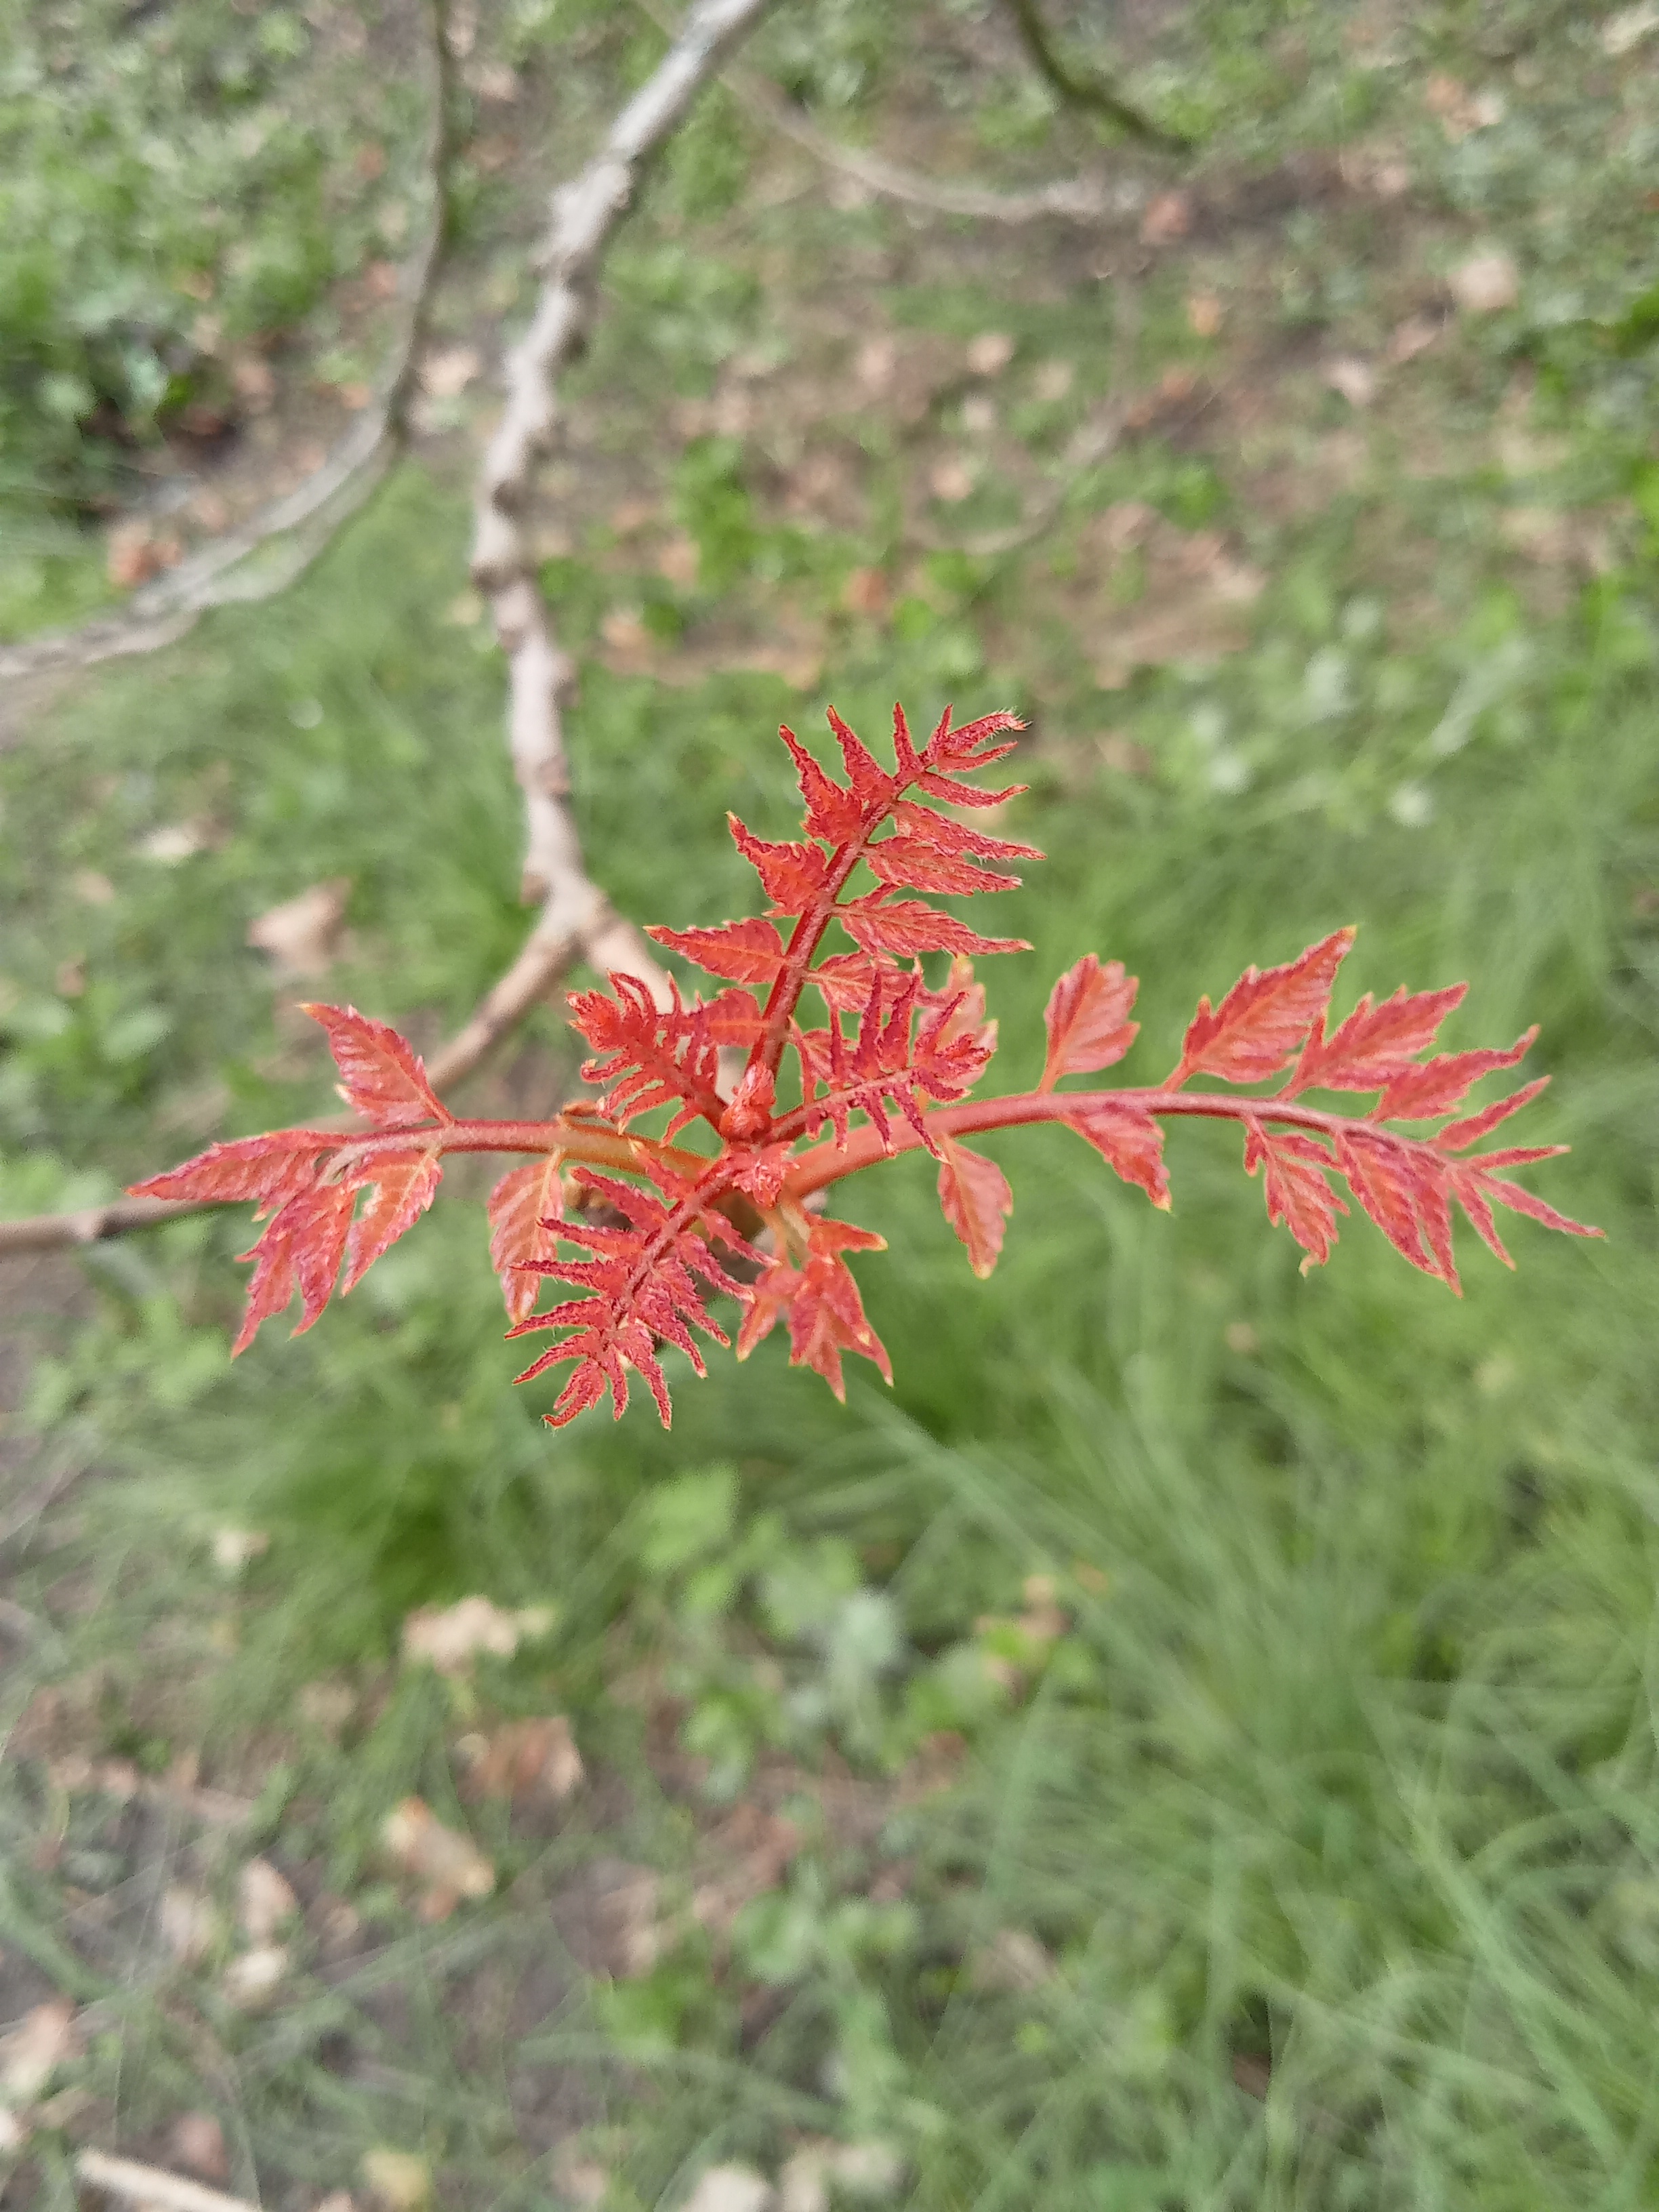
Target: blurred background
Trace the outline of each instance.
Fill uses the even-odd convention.
[[[1224,1129],[1175,1128],[1169,1218],[1059,1129],[992,1140],[1018,1196],[1001,1267],[977,1284],[915,1157],[864,1178],[848,1209],[890,1243],[858,1272],[896,1384],[855,1361],[844,1408],[773,1339],[746,1367],[676,1373],[672,1433],[644,1405],[549,1433],[545,1384],[515,1392],[477,1181],[453,1172],[431,1218],[301,1340],[270,1328],[232,1371],[243,1210],[1,1270],[0,2189],[20,2207],[69,2206],[89,2145],[273,2206],[796,2212],[863,2201],[971,2211],[1636,2211],[1659,2203],[1659,1850],[1654,1214],[1659,948],[1659,10],[1517,0],[783,0],[681,130],[611,251],[537,526],[544,587],[581,681],[567,733],[589,868],[632,919],[701,924],[753,905],[723,816],[787,835],[797,800],[775,729],[1014,708],[1031,723],[1006,831],[1050,853],[994,919],[1036,950],[984,966],[1009,1086],[1035,1070],[1051,978],[1091,949],[1141,975],[1136,1083],[1169,1066],[1197,995],[1357,921],[1340,999],[1471,979],[1455,1046],[1541,1029],[1529,1141],[1573,1145],[1536,1182],[1605,1244],[1513,1226],[1514,1275],[1469,1243],[1461,1304],[1357,1220],[1307,1280]],[[0,1213],[86,1205],[221,1138],[325,1111],[333,1071],[296,998],[350,1001],[434,1046],[519,949],[521,815],[502,740],[503,666],[465,570],[471,480],[546,210],[666,50],[663,27],[624,0],[451,0],[440,41],[413,0],[0,0],[0,652],[17,654],[0,713]],[[139,658],[37,670],[30,640],[120,610],[327,469],[394,368],[436,193],[445,213],[399,465],[295,582]],[[547,1111],[577,1084],[557,1003],[467,1086],[471,1112]],[[1083,178],[1093,210],[1015,222],[951,208]]]

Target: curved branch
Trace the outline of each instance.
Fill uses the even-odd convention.
[[[851,177],[879,196],[937,212],[1018,226],[1051,218],[1091,225],[1127,213],[1141,197],[1139,187],[1109,186],[1103,179],[1079,177],[1014,192],[930,177],[827,137],[779,88],[748,70],[728,70],[724,80],[735,95],[763,121],[825,165]]]
[[[553,377],[584,345],[595,307],[595,280],[602,253],[631,203],[642,173],[729,47],[759,19],[771,0],[702,0],[658,70],[617,116],[601,152],[573,183],[553,194],[551,225],[538,260],[549,275],[528,331],[507,358],[507,410],[490,443],[479,482],[472,574],[489,599],[510,671],[509,736],[530,827],[524,884],[543,909],[517,958],[428,1070],[434,1087],[449,1087],[471,1072],[577,961],[639,976],[661,1006],[671,1003],[670,982],[634,927],[618,916],[586,873],[570,811],[561,714],[574,672],[556,642],[523,526],[536,464],[552,442],[559,416]],[[208,1209],[193,1202],[125,1198],[100,1206],[0,1223],[0,1258],[83,1246]],[[413,337],[387,398],[386,422],[400,431],[414,346]],[[194,617],[186,611],[169,616],[173,636]],[[436,252],[435,226],[422,286]]]
[[[1108,83],[1079,76],[1060,60],[1049,39],[1035,0],[1007,0],[1023,42],[1036,69],[1064,101],[1094,112],[1145,144],[1166,152],[1192,151],[1194,141],[1159,126]]]
[[[184,636],[203,613],[218,606],[261,601],[280,593],[316,560],[344,521],[364,504],[400,454],[407,437],[407,410],[433,283],[442,258],[448,73],[441,0],[429,0],[430,118],[424,167],[429,180],[429,212],[421,243],[402,270],[400,325],[374,399],[319,468],[293,491],[269,503],[243,526],[217,537],[161,578],[135,591],[122,610],[70,630],[46,634],[0,649],[0,680],[15,681],[53,671],[84,668],[107,659],[155,651]]]
[[[582,350],[596,312],[598,269],[605,247],[635,199],[642,175],[729,49],[758,21],[771,0],[700,0],[656,70],[617,117],[600,151],[577,179],[553,193],[550,227],[536,260],[547,276],[526,333],[507,356],[507,408],[489,444],[478,485],[471,574],[489,603],[509,670],[508,738],[528,820],[522,894],[544,909],[519,966],[550,981],[561,966],[550,948],[567,944],[575,951],[605,939],[608,964],[641,978],[661,1006],[671,1002],[668,980],[635,929],[614,917],[588,877],[568,801],[569,781],[562,720],[575,681],[574,665],[557,645],[525,525],[537,465],[555,443],[560,420],[556,375]],[[522,981],[517,967],[497,991],[509,1003]]]

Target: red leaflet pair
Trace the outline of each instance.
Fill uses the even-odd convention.
[[[440,1103],[404,1039],[349,1008],[308,1007],[328,1031],[346,1102],[371,1126],[357,1135],[298,1129],[220,1145],[135,1193],[189,1200],[253,1200],[264,1218],[238,1352],[300,1291],[300,1333],[358,1278],[431,1204],[447,1152],[528,1152],[490,1197],[491,1250],[516,1334],[552,1330],[559,1338],[519,1379],[574,1364],[549,1421],[562,1425],[609,1391],[620,1416],[632,1368],[670,1420],[659,1346],[672,1344],[704,1372],[695,1331],[727,1344],[705,1300],[717,1291],[744,1305],[738,1358],[786,1320],[793,1364],[811,1365],[842,1396],[842,1354],[854,1351],[891,1376],[844,1255],[883,1247],[872,1232],[822,1217],[818,1193],[886,1155],[921,1146],[938,1160],[940,1205],[981,1277],[994,1267],[1013,1200],[1001,1168],[961,1141],[978,1131],[1057,1119],[1087,1138],[1119,1174],[1168,1208],[1161,1119],[1182,1115],[1243,1122],[1247,1170],[1263,1170],[1268,1210],[1306,1251],[1303,1270],[1328,1258],[1345,1205],[1335,1178],[1411,1263],[1460,1291],[1452,1251],[1452,1201],[1506,1265],[1492,1207],[1501,1204],[1555,1228],[1594,1237],[1498,1172],[1565,1150],[1549,1146],[1462,1156],[1543,1088],[1543,1079],[1427,1136],[1389,1125],[1444,1121],[1483,1075],[1516,1065],[1536,1031],[1509,1048],[1425,1056],[1466,986],[1360,1003],[1327,1035],[1330,994],[1354,933],[1340,929],[1283,967],[1246,973],[1216,1008],[1201,1000],[1172,1075],[1151,1089],[1061,1092],[1060,1082],[1111,1067],[1133,1043],[1135,980],[1088,954],[1056,983],[1047,1007],[1048,1054],[1035,1091],[987,1099],[971,1097],[996,1048],[970,957],[1030,947],[981,936],[911,893],[962,895],[1017,884],[988,863],[1042,857],[921,801],[982,810],[1013,796],[964,780],[1007,754],[1021,723],[1005,712],[952,729],[949,708],[920,751],[896,707],[891,772],[830,711],[848,780],[837,783],[785,728],[806,808],[801,842],[767,842],[732,817],[732,835],[771,900],[767,916],[653,936],[732,988],[661,1008],[634,977],[570,997],[573,1022],[594,1051],[582,1073],[605,1093],[544,1123],[463,1121]],[[1364,1117],[1299,1103],[1309,1091],[1376,1094]],[[1289,1069],[1278,1091],[1243,1097],[1183,1088],[1193,1076],[1257,1085]],[[743,1073],[728,1096],[719,1081],[721,1049],[744,1054]],[[930,990],[919,956],[950,953],[948,980]],[[543,1277],[579,1294],[535,1311]],[[662,1138],[635,1134],[634,1124],[659,1109],[670,1114]],[[823,1025],[802,1026],[809,986],[824,1007]],[[581,1206],[564,1214],[562,1172],[569,1164]],[[824,949],[832,922],[854,949]],[[702,1123],[702,1149],[672,1141]]]

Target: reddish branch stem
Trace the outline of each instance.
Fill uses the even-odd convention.
[[[1145,1115],[1270,1122],[1330,1137],[1359,1125],[1399,1145],[1429,1144],[1352,1115],[1324,1111],[1273,1097],[1179,1092],[1164,1088],[1018,1093],[936,1109],[923,1116],[929,1127],[942,1136],[964,1137],[1006,1127],[1068,1119],[1082,1105],[1119,1108]],[[645,1157],[661,1161],[685,1180],[702,1179],[714,1164],[705,1155],[611,1130],[589,1120],[559,1117],[547,1121],[459,1121],[434,1127],[442,1152],[560,1153],[571,1159],[637,1173]],[[785,1180],[784,1194],[798,1201],[895,1153],[921,1148],[922,1139],[912,1127],[896,1121],[886,1143],[872,1127],[860,1128],[843,1146],[827,1141],[799,1156]],[[390,1132],[363,1140],[365,1146],[384,1145]]]

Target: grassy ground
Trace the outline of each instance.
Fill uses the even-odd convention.
[[[693,129],[622,246],[556,485],[545,578],[583,675],[570,740],[591,865],[626,912],[686,924],[748,899],[722,814],[783,830],[793,796],[772,728],[1014,705],[1033,722],[1012,830],[1052,854],[998,917],[1037,950],[987,968],[1010,1068],[1031,1065],[1049,979],[1091,947],[1140,974],[1144,1069],[1167,1066],[1196,996],[1354,920],[1348,992],[1473,979],[1455,1042],[1543,1027],[1536,1138],[1575,1145],[1540,1187],[1608,1240],[1568,1246],[1518,1223],[1515,1277],[1474,1253],[1460,1304],[1352,1223],[1328,1268],[1304,1281],[1224,1134],[1176,1129],[1168,1219],[1059,1131],[996,1143],[1018,1200],[998,1274],[976,1285],[915,1160],[872,1175],[855,1206],[893,1248],[860,1272],[896,1383],[855,1374],[844,1410],[781,1351],[678,1384],[672,1436],[643,1409],[550,1437],[509,1358],[475,1195],[454,1176],[431,1219],[312,1335],[227,1362],[245,1224],[196,1221],[7,1281],[34,1354],[5,1445],[0,1983],[9,2018],[61,1992],[80,2010],[9,2185],[25,2204],[69,2203],[78,2144],[182,2163],[180,2114],[218,2118],[230,2185],[295,2211],[338,2188],[404,2205],[676,2207],[722,2160],[775,2177],[803,2145],[887,2146],[889,2193],[925,2209],[1644,2208],[1659,2202],[1659,1802],[1655,1790],[1654,1060],[1659,872],[1650,173],[1656,117],[1640,38],[1546,9],[1251,17],[1235,6],[1182,17],[1131,70],[1136,93],[1210,138],[1181,220],[1006,234],[859,203],[720,106]],[[289,1001],[321,989],[437,1038],[516,946],[517,810],[500,742],[500,671],[463,584],[468,442],[436,420],[416,460],[295,592],[58,695],[1,767],[0,1205],[82,1202],[206,1141],[316,1110],[328,1072]],[[899,33],[850,7],[810,35],[783,17],[757,57],[894,156],[1018,179],[1075,163],[1090,134],[1030,88],[998,16],[956,8]],[[564,77],[516,31],[523,149],[555,88],[572,147],[658,47],[586,15]],[[398,1658],[408,1613],[471,1595],[551,1612],[516,1650],[449,1677]],[[486,161],[445,310],[451,343],[476,333],[523,220],[511,149]],[[491,1863],[494,1892],[451,1910],[386,1852],[386,1817],[414,1795]],[[307,886],[339,878],[350,896],[325,983],[275,980],[246,927]],[[553,1011],[470,1094],[483,1112],[552,1101],[574,1073]],[[1447,273],[1496,250],[1515,263],[1510,305],[1456,311]],[[550,1716],[568,1719],[586,1778],[508,1767]],[[1052,520],[1002,556],[950,550],[1023,512],[1063,488]],[[1062,457],[1103,400],[1127,404],[1121,441],[1086,469]],[[280,1869],[298,1911],[267,1928],[245,1891],[250,1859]]]

